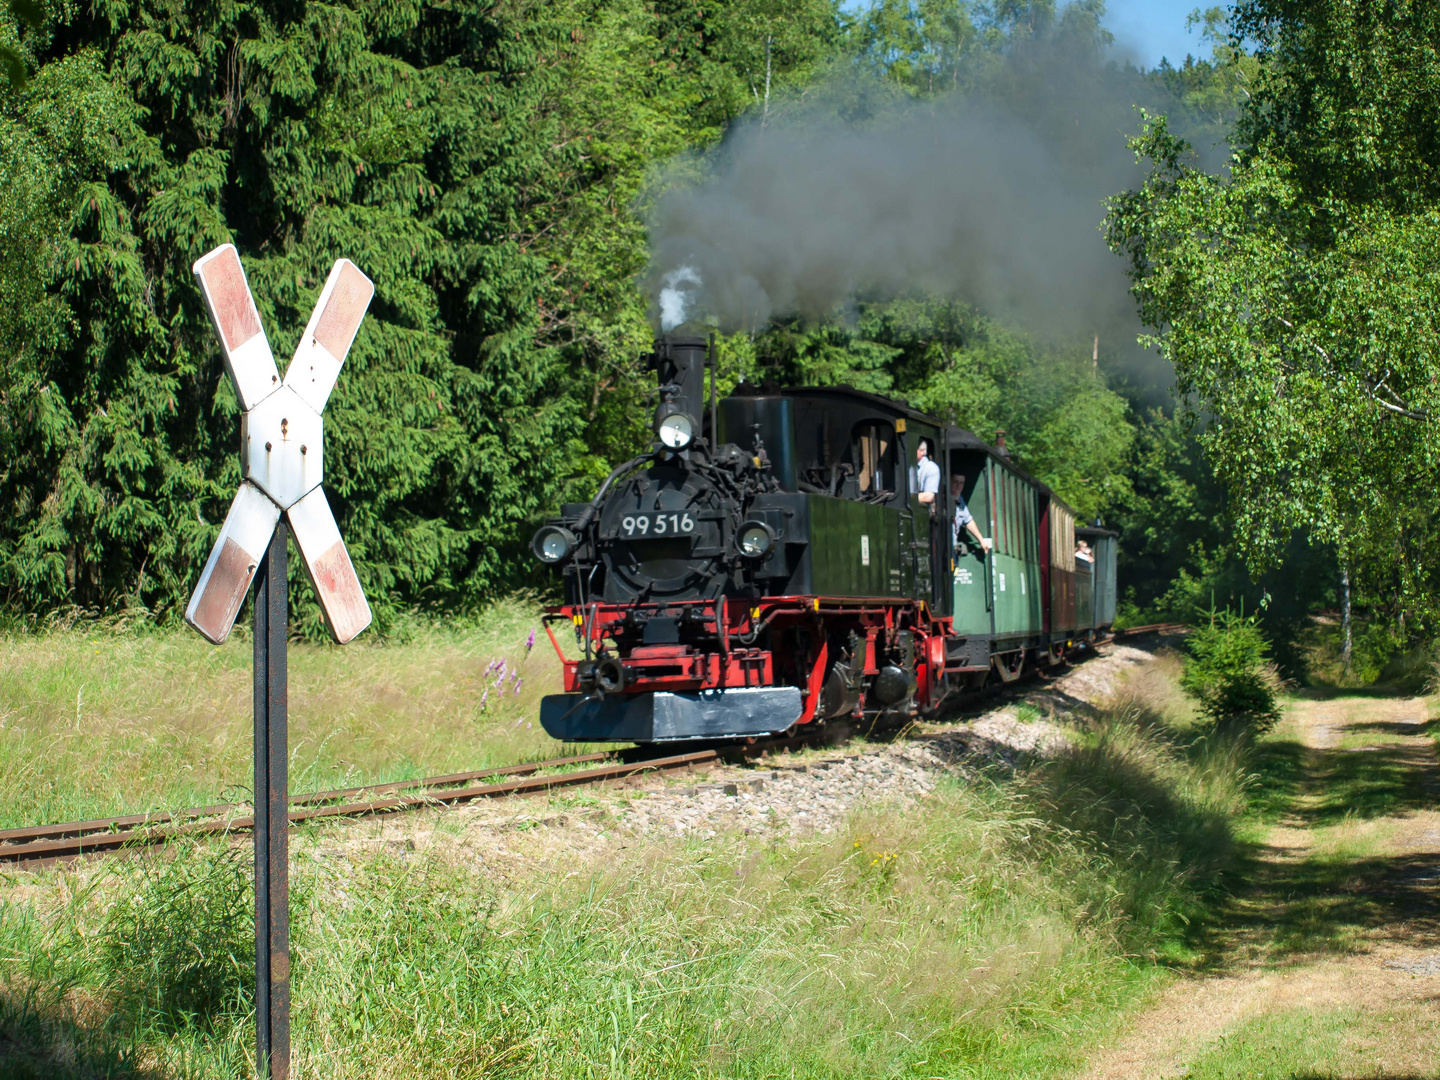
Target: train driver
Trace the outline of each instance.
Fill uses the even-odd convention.
[[[940,489],[941,473],[939,466],[930,456],[929,440],[922,438],[918,440],[917,450],[916,487],[917,497],[921,503],[930,505],[932,514],[935,509],[934,504]]]
[[[963,498],[965,479],[964,475],[952,473],[950,489],[952,499],[956,506],[953,524],[954,538],[957,544],[961,538],[962,530],[967,531],[985,552],[991,551],[992,541],[982,536],[981,532]]]

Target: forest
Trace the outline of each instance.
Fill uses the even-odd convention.
[[[587,498],[610,467],[646,442],[657,288],[693,261],[725,381],[844,384],[904,399],[991,439],[1002,430],[1015,459],[1078,508],[1121,532],[1124,618],[1193,620],[1218,607],[1260,612],[1286,660],[1316,615],[1356,612],[1344,660],[1376,676],[1393,657],[1427,647],[1437,614],[1434,476],[1440,132],[1440,15],[1422,4],[1245,2],[1192,15],[1196,56],[1142,70],[1114,47],[1101,0],[879,0],[863,7],[829,0],[642,0],[255,2],[13,0],[0,16],[0,600],[7,621],[129,612],[176,621],[238,481],[235,401],[189,266],[226,240],[238,244],[277,354],[297,338],[332,259],[345,254],[376,280],[376,298],[332,402],[327,488],[382,630],[406,613],[443,618],[545,583],[524,550],[533,527],[563,501]]]

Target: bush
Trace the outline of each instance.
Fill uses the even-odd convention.
[[[1181,680],[1182,687],[1198,702],[1202,713],[1219,732],[1257,734],[1267,731],[1277,723],[1281,714],[1278,698],[1279,680],[1270,657],[1270,644],[1262,632],[1254,615],[1236,614],[1228,609],[1219,613],[1212,610],[1208,623],[1192,630],[1187,643],[1189,655]]]

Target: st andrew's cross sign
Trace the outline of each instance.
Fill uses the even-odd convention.
[[[225,641],[282,513],[288,518],[332,635],[342,645],[357,636],[371,622],[370,610],[320,484],[323,478],[323,411],[374,292],[373,283],[347,259],[336,260],[282,383],[235,247],[227,243],[196,261],[194,270],[222,344],[227,368],[244,412],[241,424],[241,459],[243,479],[186,612],[186,620],[213,643]]]
[[[254,669],[257,1067],[261,1076],[287,1080],[290,1073],[289,1011],[287,697],[287,533],[282,514],[290,525],[332,636],[342,645],[359,635],[372,621],[369,606],[323,491],[324,408],[374,293],[373,283],[351,262],[342,258],[334,264],[282,382],[235,246],[226,244],[198,259],[193,268],[219,337],[227,369],[243,411],[241,423],[242,480],[186,611],[185,620],[216,645],[227,639],[252,581],[256,581]]]

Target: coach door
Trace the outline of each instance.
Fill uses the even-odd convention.
[[[989,635],[993,633],[993,600],[991,594],[990,560],[978,545],[974,544],[968,533],[962,533],[961,542],[950,547],[952,558],[947,568],[952,592],[951,610],[957,635]],[[985,452],[952,450],[949,455],[949,466],[946,491],[946,522],[953,523],[956,505],[948,496],[949,476],[961,477],[963,499],[983,534],[993,536],[992,510],[989,493],[989,462]]]
[[[899,538],[905,593],[918,601],[933,602],[933,579],[931,571],[931,509],[919,501],[914,460],[919,438],[926,438],[932,448],[939,447],[933,431],[924,428],[907,433],[907,422],[903,417],[895,421],[901,459],[909,466],[900,472],[906,479],[900,503]]]

